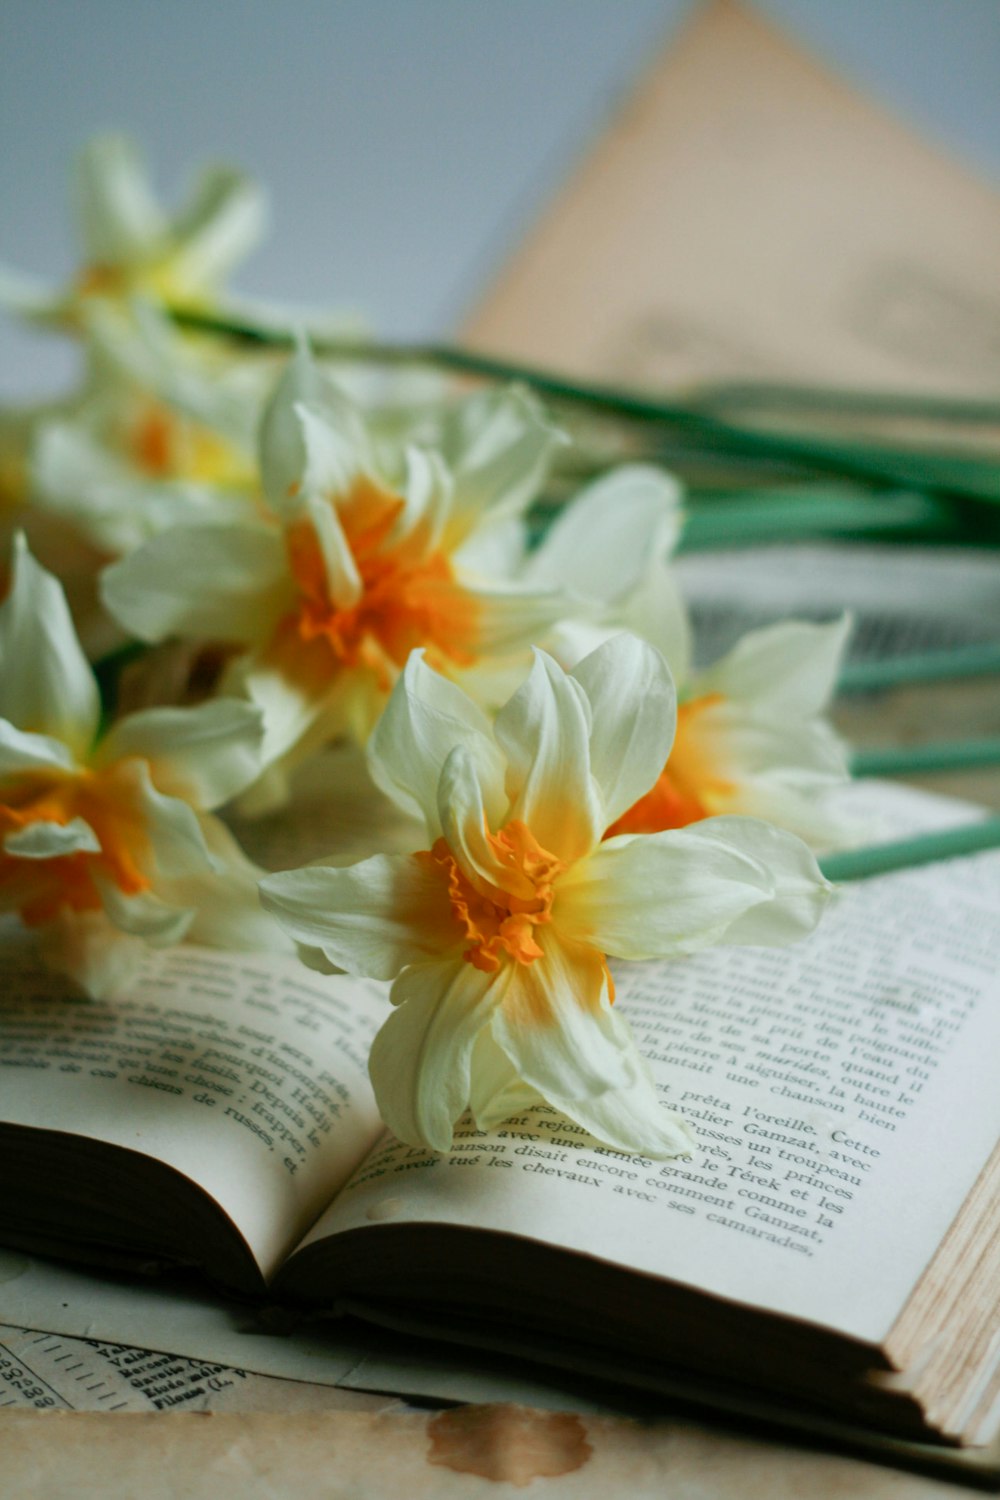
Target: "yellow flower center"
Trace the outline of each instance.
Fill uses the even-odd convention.
[[[231,487],[249,487],[254,481],[253,471],[234,448],[210,428],[186,418],[157,402],[149,402],[131,426],[126,438],[127,444],[136,465],[147,474],[160,479],[185,479],[200,483]]]
[[[78,817],[84,820],[93,831],[100,846],[100,852],[78,852],[46,858],[27,858],[0,852],[0,908],[17,909],[27,926],[51,922],[62,908],[77,912],[102,909],[98,880],[112,881],[124,895],[135,895],[150,886],[136,859],[147,850],[148,838],[115,784],[115,768],[102,772],[32,772],[16,779],[5,791],[5,801],[0,804],[0,841],[40,821],[65,826]]]
[[[412,649],[426,647],[431,664],[442,658],[467,666],[476,658],[470,648],[476,636],[477,607],[456,580],[449,560],[442,551],[414,556],[412,547],[386,548],[387,540],[405,502],[361,476],[338,515],[362,583],[361,599],[347,608],[331,601],[323,556],[313,526],[305,519],[288,528],[287,543],[290,567],[299,589],[295,615],[282,623],[286,632],[291,628],[304,643],[324,639],[338,660],[348,666],[363,665],[375,670],[381,690],[388,691],[397,670],[403,667]]]
[[[607,829],[604,838],[627,833],[650,833],[684,826],[721,812],[733,790],[732,783],[717,774],[713,767],[711,752],[702,720],[705,711],[721,702],[721,695],[715,692],[679,705],[674,744],[668,761],[653,787]]]
[[[426,867],[438,873],[447,886],[452,915],[462,929],[469,945],[464,952],[465,959],[483,972],[497,971],[506,955],[519,963],[529,965],[544,954],[535,937],[535,928],[551,922],[555,880],[566,865],[540,846],[523,821],[512,820],[497,835],[486,834],[497,861],[525,893],[521,896],[491,885],[487,894],[472,885],[459,866],[445,838],[438,838],[432,849],[413,856]]]

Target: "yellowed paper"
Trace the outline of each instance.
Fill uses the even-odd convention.
[[[477,348],[577,372],[666,388],[729,379],[786,380],[994,397],[1000,318],[1000,196],[825,70],[755,12],[730,0],[710,0],[654,66],[611,129],[549,209],[460,333]]]
[[[5,1123],[67,1132],[141,1152],[176,1169],[204,1188],[236,1223],[265,1276],[270,1276],[382,1129],[367,1074],[367,1053],[385,1003],[376,985],[312,974],[291,958],[229,954],[188,946],[148,958],[131,995],[108,1003],[68,999],[64,980],[42,971],[29,947],[14,937],[4,947],[4,992],[1,998],[0,1077]]]
[[[538,1495],[559,1500],[605,1500],[613,1494],[640,1500],[774,1500],[774,1496],[813,1496],[821,1500],[864,1494],[867,1500],[955,1500],[954,1483],[895,1471],[840,1455],[776,1444],[756,1435],[731,1433],[680,1418],[649,1422],[537,1412],[521,1406],[489,1406],[439,1413],[317,1413],[291,1417],[223,1415],[109,1417],[12,1413],[4,1423],[0,1470],[7,1493],[45,1500],[133,1500],[140,1493],[144,1500],[215,1500],[228,1490],[243,1500],[266,1500],[309,1494],[328,1500],[462,1500]]]

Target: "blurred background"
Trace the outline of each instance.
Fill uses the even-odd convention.
[[[164,198],[175,201],[187,177],[206,160],[226,159],[255,173],[268,188],[272,206],[271,233],[235,279],[240,292],[359,311],[386,336],[417,336],[454,329],[490,283],[512,248],[602,131],[637,79],[692,13],[688,0],[301,0],[172,0],[5,0],[0,17],[0,181],[5,209],[0,235],[0,261],[60,278],[76,263],[67,193],[70,162],[81,142],[98,130],[124,130],[138,137]],[[987,0],[753,0],[755,8],[871,97],[986,180],[1000,186],[1000,4]],[[25,396],[58,381],[71,356],[61,341],[36,338],[5,324],[0,355],[0,395]]]

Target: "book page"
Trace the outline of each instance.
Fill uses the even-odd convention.
[[[670,1278],[758,1308],[799,1317],[875,1343],[884,1338],[1000,1136],[1000,1098],[995,1075],[1000,1029],[1000,854],[987,853],[846,886],[817,933],[789,950],[719,949],[680,962],[614,965],[618,995],[667,1105],[684,1115],[699,1142],[691,1159],[659,1162],[611,1153],[546,1108],[525,1112],[488,1135],[466,1124],[447,1158],[388,1141],[366,1163],[306,1240],[383,1220],[454,1223],[519,1234]],[[873,783],[852,787],[844,798],[859,820],[877,819],[884,833],[957,822],[968,807],[895,786]]]
[[[40,968],[29,943],[14,935],[4,945],[4,987],[0,1002],[0,1115],[5,1123],[63,1131],[141,1152],[180,1171],[208,1192],[240,1228],[265,1276],[269,1276],[364,1154],[381,1129],[367,1073],[367,1051],[385,1008],[384,996],[374,984],[311,973],[293,959],[181,947],[149,957],[130,997],[104,1002],[68,997],[66,982]]]
[[[1000,195],[918,137],[817,62],[748,5],[715,0],[702,6],[653,67],[621,113],[459,331],[463,341],[493,353],[579,373],[667,390],[720,381],[797,381],[947,395],[994,396],[999,305],[995,267],[1000,250]]]

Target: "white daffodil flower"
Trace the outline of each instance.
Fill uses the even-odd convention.
[[[78,159],[73,187],[84,263],[71,287],[53,290],[25,275],[0,267],[0,303],[29,318],[65,323],[75,321],[91,298],[124,298],[138,294],[175,305],[198,306],[210,303],[230,270],[256,243],[264,226],[265,204],[260,188],[243,174],[226,166],[204,170],[186,204],[172,217],[163,211],[154,196],[140,155],[133,141],[118,135],[102,135],[89,142]]]
[[[716,664],[683,677],[674,747],[654,787],[610,827],[609,835],[684,827],[706,817],[735,813],[764,818],[798,835],[816,849],[851,840],[857,831],[829,802],[830,793],[850,779],[846,748],[824,716],[835,687],[851,623],[847,616],[827,625],[789,620],[748,633]]]
[[[103,565],[171,526],[226,522],[254,513],[259,492],[254,436],[266,395],[259,366],[217,358],[181,337],[150,307],[137,305],[121,310],[104,305],[89,319],[86,344],[89,372],[85,394],[72,411],[37,422],[31,443],[30,510],[73,527],[76,537],[101,553]]]
[[[475,404],[477,419],[449,467],[431,450],[374,446],[359,410],[301,351],[282,379],[261,423],[261,469],[271,519],[226,526],[175,527],[116,564],[104,576],[103,597],[112,615],[140,639],[154,644],[171,636],[224,643],[236,650],[221,690],[243,692],[266,711],[265,759],[283,772],[291,762],[343,733],[364,743],[412,649],[422,646],[436,669],[457,673],[478,662],[525,648],[567,610],[561,590],[497,583],[465,562],[480,533],[523,511],[537,491],[558,438],[527,395],[512,390]]]
[[[692,668],[692,630],[670,560],[683,523],[679,492],[670,477],[643,466],[628,466],[593,484],[565,508],[537,550],[516,565],[516,576],[537,584],[573,585],[590,601],[591,615],[561,622],[544,643],[568,667],[616,631],[626,629],[651,642],[665,655],[677,684],[680,703],[672,752],[654,787],[612,824],[610,834],[679,828],[722,813],[762,817],[798,835],[817,848],[839,843],[855,832],[828,803],[829,793],[849,779],[846,749],[825,718],[839,671],[851,622],[846,618],[824,625],[792,620],[749,633],[723,658],[704,671]]]
[[[605,643],[568,674],[540,650],[528,677],[492,723],[461,689],[429,668],[418,652],[411,657],[368,748],[373,777],[404,811],[423,816],[429,846],[412,855],[379,855],[347,868],[321,864],[268,877],[261,884],[262,900],[308,956],[379,980],[392,980],[393,1011],[374,1043],[369,1067],[385,1122],[403,1141],[448,1150],[456,1121],[467,1107],[484,1130],[530,1104],[545,1100],[612,1148],[664,1157],[685,1152],[691,1145],[685,1128],[660,1102],[624,1019],[615,1008],[607,959],[679,958],[713,943],[786,944],[813,930],[831,893],[810,851],[795,837],[757,820],[719,817],[680,831],[604,839],[605,830],[656,780],[669,750],[675,707],[671,677],[658,651],[625,634]]]
[[[194,709],[154,709],[124,718],[102,736],[98,733],[100,706],[97,684],[78,644],[60,584],[36,563],[20,537],[15,542],[11,589],[0,610],[0,910],[17,913],[26,926],[40,930],[45,961],[76,979],[94,997],[112,994],[128,982],[146,946],[172,945],[186,938],[211,945],[255,949],[287,946],[282,934],[261,912],[256,897],[256,870],[209,811],[242,791],[259,773],[262,732],[260,712],[247,702],[218,700]]]

